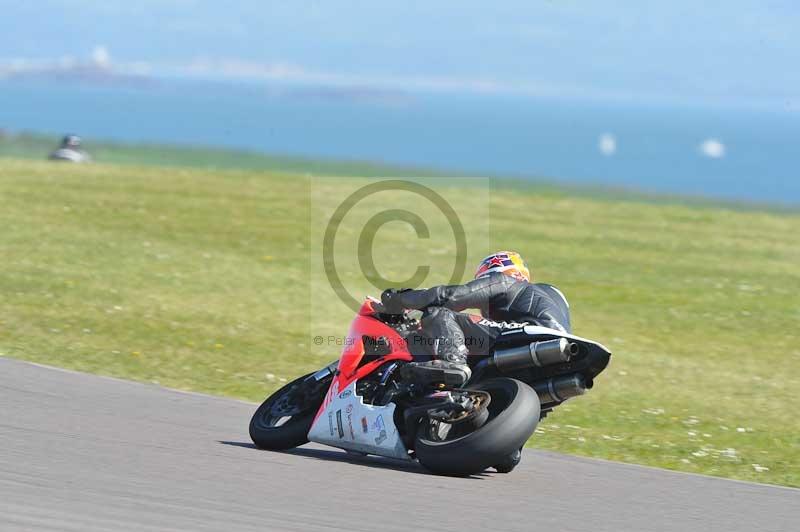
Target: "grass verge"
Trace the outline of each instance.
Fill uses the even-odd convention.
[[[277,172],[99,165],[77,166],[0,159],[0,350],[4,355],[75,369],[258,401],[284,381],[336,358],[338,347],[315,348],[309,339],[318,332],[343,334],[352,316],[323,302],[313,310],[308,287],[310,194],[308,177]],[[792,409],[800,383],[800,352],[797,323],[800,318],[800,219],[799,215],[573,196],[550,188],[521,190],[498,187],[490,195],[492,246],[519,250],[529,258],[539,279],[557,284],[571,299],[575,332],[607,344],[616,356],[591,393],[562,407],[542,424],[529,445],[564,452],[762,482],[800,486],[800,422]],[[455,193],[465,205],[488,190],[465,189]],[[407,237],[391,231],[382,235],[394,246]],[[331,191],[347,180],[330,179]],[[446,270],[444,256],[430,259]],[[471,261],[487,250],[474,250]]]

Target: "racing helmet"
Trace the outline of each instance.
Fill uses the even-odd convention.
[[[515,279],[531,282],[531,275],[526,263],[519,253],[512,251],[501,251],[492,254],[483,259],[476,270],[475,278],[481,278],[495,272],[503,273]]]
[[[63,148],[71,148],[76,149],[81,147],[82,141],[80,137],[76,135],[72,134],[67,134],[62,140],[61,144]]]

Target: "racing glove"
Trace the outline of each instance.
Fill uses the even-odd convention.
[[[402,314],[404,310],[401,300],[398,296],[404,292],[410,291],[412,289],[387,289],[382,292],[381,297],[381,301],[385,311],[388,314]]]

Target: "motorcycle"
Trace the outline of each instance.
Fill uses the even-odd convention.
[[[502,473],[510,472],[520,462],[522,445],[532,436],[540,420],[564,401],[585,393],[608,364],[611,353],[600,343],[545,327],[526,325],[509,329],[500,336],[492,354],[471,358],[472,378],[460,388],[461,380],[445,369],[431,373],[426,380],[402,368],[409,362],[422,360],[430,351],[420,333],[419,311],[397,315],[384,313],[378,300],[367,298],[351,325],[340,359],[317,371],[296,379],[269,396],[257,409],[250,423],[249,434],[257,447],[270,450],[287,450],[312,441],[362,455],[369,454],[409,461],[416,460],[432,473],[456,476],[472,475],[491,467]]]

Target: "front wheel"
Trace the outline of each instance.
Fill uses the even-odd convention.
[[[470,389],[486,391],[492,396],[488,406],[489,415],[487,421],[475,430],[465,434],[444,422],[424,419],[415,439],[415,453],[421,464],[432,472],[445,475],[462,476],[478,473],[487,468],[503,464],[519,450],[533,433],[539,421],[540,403],[537,395],[531,387],[517,380],[508,378],[497,378],[482,382]]]
[[[306,378],[313,374],[308,374],[287,384],[265,400],[257,409],[251,420],[249,430],[251,438],[257,447],[270,450],[287,450],[309,442],[307,436],[316,413],[324,398],[329,378],[324,382],[307,383]]]

